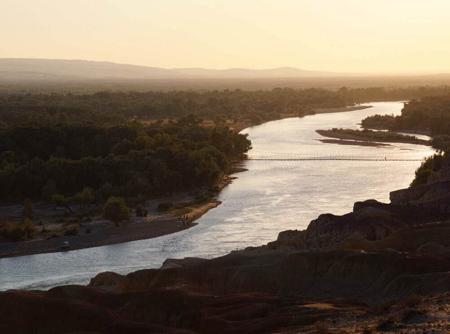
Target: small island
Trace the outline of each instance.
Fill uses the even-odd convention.
[[[372,143],[376,146],[381,146],[383,145],[378,143],[404,143],[420,145],[430,145],[430,141],[416,138],[415,136],[405,135],[394,132],[386,131],[376,131],[364,129],[365,130],[343,129],[334,128],[329,130],[317,130],[316,132],[322,136],[331,138],[340,139],[333,142],[340,144],[342,140],[343,144],[355,143],[357,145],[364,143]]]

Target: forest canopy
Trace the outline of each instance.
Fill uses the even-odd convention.
[[[416,132],[429,134],[432,138],[431,145],[439,152],[433,156],[426,159],[418,169],[414,180],[411,186],[416,186],[425,184],[433,179],[433,175],[439,174],[442,166],[446,166],[450,163],[449,159],[450,145],[450,94],[439,96],[431,96],[413,100],[405,104],[400,116],[386,115],[375,115],[367,118],[362,121],[363,128],[384,129],[395,131]]]
[[[127,120],[134,119],[147,120],[174,119],[192,115],[205,119],[213,120],[217,123],[248,118],[256,122],[277,118],[281,113],[293,113],[297,115],[302,115],[312,112],[314,108],[347,106],[348,102],[335,92],[319,89],[296,90],[292,89],[276,89],[269,91],[249,91],[235,90],[213,91],[131,92],[101,92],[85,95],[63,94],[14,94],[0,95],[0,113],[3,126],[52,126],[64,124],[86,124],[108,126],[120,124]]]
[[[74,196],[86,189],[92,190],[97,201],[105,201],[110,195],[131,197],[149,196],[213,186],[219,177],[228,170],[233,160],[242,158],[250,146],[249,140],[244,136],[222,127],[206,128],[199,126],[199,120],[192,116],[183,118],[165,125],[146,126],[136,122],[118,126],[106,127],[72,124],[53,127],[10,127],[0,130],[0,200],[20,200],[27,198],[49,200],[55,195]]]
[[[406,103],[400,116],[380,115],[375,115],[367,118],[362,121],[362,126],[366,128],[397,130],[405,130],[423,132],[428,133],[436,137],[450,134],[450,94],[445,95],[425,97],[421,99],[415,99]]]
[[[450,128],[450,88],[443,86],[390,89],[382,88],[341,89],[337,90],[280,88],[266,91],[245,91],[239,90],[205,91],[100,92],[84,95],[66,94],[0,94],[0,200],[22,200],[26,198],[64,201],[65,197],[92,192],[96,200],[103,200],[110,196],[150,196],[213,185],[221,175],[227,171],[233,160],[241,158],[250,147],[248,139],[228,129],[229,125],[238,122],[251,125],[288,116],[312,114],[316,109],[343,107],[369,101],[429,96],[407,103],[401,117],[386,117],[367,119],[362,123],[365,127],[371,122],[376,127],[426,129],[435,134],[449,134]],[[434,145],[446,149],[449,139],[435,137]],[[208,126],[203,125],[204,120],[211,122]]]
[[[220,90],[202,91],[196,90],[174,91],[124,92],[104,91],[87,94],[57,93],[39,94],[21,93],[0,93],[0,127],[17,126],[37,127],[70,124],[94,125],[103,127],[122,124],[130,119],[149,120],[176,119],[192,114],[205,120],[213,120],[217,125],[229,121],[237,122],[245,119],[257,123],[276,119],[285,114],[302,116],[314,112],[316,108],[341,107],[374,101],[418,99],[427,96],[450,94],[450,86],[439,86],[435,87],[385,88],[342,88],[337,90],[277,88],[270,90]]]

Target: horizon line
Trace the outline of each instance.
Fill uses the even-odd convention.
[[[220,71],[230,71],[234,70],[253,71],[261,71],[280,70],[285,69],[308,72],[313,72],[327,74],[331,76],[335,75],[336,77],[343,76],[425,76],[446,75],[450,75],[450,70],[445,70],[439,71],[435,70],[425,71],[406,71],[402,70],[396,71],[384,71],[350,72],[342,72],[334,70],[320,69],[310,69],[288,65],[282,65],[271,67],[262,67],[258,68],[246,67],[230,67],[216,68],[212,67],[190,66],[171,67],[161,66],[157,66],[142,64],[136,64],[123,62],[119,62],[107,60],[97,60],[77,58],[51,58],[29,57],[0,57],[0,60],[26,60],[49,61],[85,62],[94,63],[100,63],[123,66],[130,66],[150,68],[169,70],[193,70]]]

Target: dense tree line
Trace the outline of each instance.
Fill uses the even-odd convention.
[[[440,172],[441,168],[450,165],[450,94],[438,96],[430,96],[413,100],[405,104],[400,116],[382,115],[377,115],[366,118],[361,122],[364,128],[387,129],[393,131],[414,131],[427,133],[431,135],[432,139],[431,143],[434,148],[438,150],[439,153],[427,159],[416,172],[416,176],[412,184],[414,186],[428,183],[432,176]]]
[[[29,197],[48,199],[54,195],[72,196],[79,193],[79,199],[91,197],[84,189],[91,189],[97,199],[109,195],[121,195],[128,196],[157,194],[212,184],[219,174],[224,172],[232,159],[243,154],[249,148],[249,142],[244,138],[226,129],[227,121],[248,121],[255,124],[289,115],[303,115],[311,113],[317,108],[338,107],[376,100],[404,99],[437,94],[450,91],[448,87],[421,87],[396,89],[376,88],[354,89],[343,88],[333,91],[318,89],[275,89],[267,91],[245,91],[239,90],[205,91],[101,92],[83,95],[71,94],[0,94],[0,198],[5,200]],[[427,97],[407,104],[401,118],[383,118],[380,123],[393,122],[388,128],[399,127],[413,129],[417,124],[438,134],[450,134],[448,106],[450,94],[439,97]],[[208,129],[199,125],[199,119],[214,120],[213,126]],[[434,138],[441,145],[447,145],[448,140]],[[167,124],[167,119],[180,119],[180,121]],[[58,202],[64,202],[64,198],[57,196]]]
[[[421,99],[427,97],[441,96],[450,94],[450,86],[415,86],[411,87],[380,87],[358,88],[341,88],[336,92],[341,98],[347,101],[351,101],[353,103],[361,103],[383,101],[407,101],[415,99]]]
[[[17,125],[26,126],[53,126],[61,124],[97,124],[108,125],[119,124],[126,120],[134,118],[155,120],[159,119],[178,118],[193,114],[200,118],[213,120],[219,123],[228,120],[238,121],[244,119],[250,119],[257,122],[273,119],[284,113],[291,113],[301,115],[311,112],[314,108],[325,107],[341,107],[350,103],[335,92],[319,89],[296,90],[292,89],[275,89],[270,91],[249,91],[235,90],[213,91],[184,91],[162,92],[102,92],[86,95],[62,94],[22,94],[0,95],[0,115],[3,126]]]
[[[28,198],[50,200],[64,202],[63,196],[78,196],[80,202],[92,200],[103,201],[110,196],[150,196],[214,185],[217,180],[229,167],[233,160],[241,158],[249,148],[250,143],[245,136],[234,133],[223,127],[207,128],[201,127],[196,117],[187,117],[164,125],[145,126],[136,122],[119,126],[107,127],[73,124],[50,127],[10,127],[0,130],[0,197],[2,201]]]
[[[66,94],[10,94],[0,95],[0,200],[44,199],[62,206],[66,205],[69,197],[80,204],[105,200],[110,196],[148,196],[212,185],[222,173],[226,171],[233,159],[239,158],[248,150],[250,143],[245,137],[231,132],[226,128],[229,120],[233,122],[244,120],[254,124],[277,118],[286,113],[301,115],[310,113],[316,108],[345,106],[349,102],[344,100],[335,92],[318,89],[276,89],[269,91],[247,91],[235,90],[213,91],[131,92],[100,92],[86,95]],[[213,120],[209,128],[202,126],[200,119]]]
[[[52,126],[64,124],[98,125],[107,126],[120,124],[132,118],[153,120],[183,117],[192,114],[204,119],[214,120],[218,123],[228,120],[236,121],[249,119],[255,123],[279,118],[283,114],[304,115],[313,112],[315,108],[338,107],[373,101],[407,100],[450,93],[450,86],[435,87],[387,88],[342,88],[338,90],[278,88],[270,90],[245,91],[240,90],[204,91],[185,91],[115,92],[98,92],[84,95],[67,93],[63,94],[0,94],[0,126],[20,125],[25,126]]]
[[[432,176],[440,172],[441,168],[449,163],[447,154],[436,154],[427,158],[416,171],[414,179],[410,186],[416,186],[426,184],[430,180]]]
[[[446,95],[425,97],[420,100],[416,99],[406,103],[400,116],[382,115],[377,115],[366,118],[362,122],[363,127],[370,128],[396,130],[410,130],[429,133],[436,137],[443,135],[450,135],[450,94]]]

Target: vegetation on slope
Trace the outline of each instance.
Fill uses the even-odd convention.
[[[430,177],[438,173],[444,164],[445,160],[449,160],[447,156],[442,154],[436,154],[427,158],[416,171],[414,179],[410,186],[416,186],[426,184]]]
[[[425,97],[419,100],[413,100],[405,104],[400,116],[384,115],[385,116],[376,115],[368,117],[362,121],[363,128],[370,128],[396,130],[403,130],[423,132],[429,133],[435,136],[450,134],[450,95],[444,95],[442,96],[437,96]]]
[[[366,128],[411,131],[426,133],[430,133],[432,137],[431,144],[439,153],[425,160],[416,172],[416,176],[411,185],[414,186],[426,184],[430,180],[432,175],[437,175],[443,166],[447,166],[449,162],[448,152],[450,152],[450,95],[448,95],[426,97],[406,103],[404,108],[400,116],[384,115],[375,115],[367,118],[362,121],[362,126]]]

